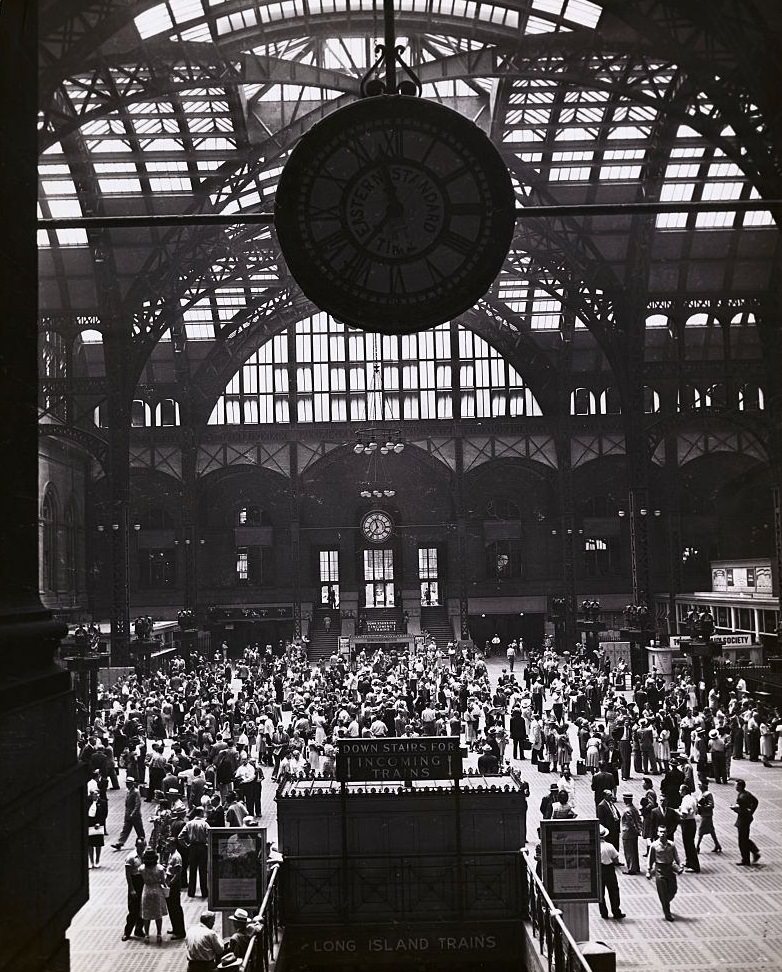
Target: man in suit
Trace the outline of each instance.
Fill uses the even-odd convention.
[[[631,778],[630,773],[631,768],[632,746],[632,721],[628,718],[615,730],[617,735],[621,766],[621,776],[623,781],[627,781]]]
[[[735,787],[737,795],[736,802],[731,808],[737,815],[736,822],[739,850],[741,854],[741,861],[737,862],[737,866],[748,866],[752,863],[756,863],[762,854],[750,837],[750,829],[758,803],[757,798],[747,790],[745,781],[737,777]],[[750,853],[753,857],[750,862]]]
[[[659,801],[659,805],[651,811],[652,829],[653,833],[658,833],[660,827],[665,827],[668,839],[672,842],[679,823],[679,815],[678,811],[669,805],[666,797],[661,795]]]
[[[604,791],[607,789],[613,791],[617,784],[615,776],[608,768],[608,764],[601,761],[599,770],[592,778],[591,785],[594,795],[595,805],[596,811],[604,796]]]
[[[614,793],[610,788],[603,791],[603,799],[597,807],[597,817],[601,825],[606,828],[607,834],[606,838],[618,851],[621,825],[620,815],[616,806]]]
[[[678,809],[681,803],[681,788],[685,783],[685,778],[683,773],[679,767],[679,758],[672,755],[670,768],[664,776],[660,784],[660,794],[666,797],[669,806],[674,809]]]
[[[558,802],[558,796],[559,788],[557,783],[552,783],[548,794],[541,799],[540,810],[542,820],[552,818],[554,804]]]
[[[638,840],[643,830],[642,820],[638,808],[633,804],[633,794],[626,791],[623,795],[624,806],[621,815],[621,831],[623,850],[626,866],[625,874],[640,874],[640,867],[638,845]]]

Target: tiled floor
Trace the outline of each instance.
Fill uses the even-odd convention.
[[[679,880],[679,893],[672,907],[678,921],[664,922],[653,884],[642,876],[619,876],[622,907],[628,917],[622,922],[601,919],[596,905],[590,906],[591,937],[616,949],[618,971],[631,972],[782,972],[782,765],[768,768],[745,761],[734,764],[734,773],[743,775],[760,802],[752,835],[762,852],[761,862],[753,868],[735,868],[737,857],[734,815],[729,809],[734,797],[733,785],[712,786],[716,801],[715,826],[725,850],[723,854],[701,853],[701,874],[684,873]],[[186,963],[183,944],[165,939],[162,945],[120,941],[126,908],[123,853],[114,852],[108,845],[120,828],[124,791],[110,793],[109,835],[100,868],[90,871],[90,899],[74,921],[69,932],[73,972],[182,972]],[[528,834],[534,836],[541,797],[548,791],[552,777],[532,771],[529,762],[517,762],[531,789]],[[276,837],[274,785],[267,780],[263,787],[263,824],[269,828],[270,840]],[[580,816],[592,815],[593,803],[588,777],[577,778],[575,804]],[[196,922],[204,902],[184,897],[186,923]],[[640,777],[626,784],[639,800],[641,790]],[[500,662],[491,662],[492,675],[499,674]]]

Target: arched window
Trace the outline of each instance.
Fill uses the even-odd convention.
[[[660,400],[659,393],[649,386],[644,386],[643,392],[644,408],[644,414],[654,414],[660,410]]]
[[[621,400],[619,392],[616,388],[611,387],[604,390],[600,396],[600,413],[607,415],[617,415],[621,414]]]
[[[592,415],[596,413],[596,402],[594,393],[586,388],[576,388],[571,395],[571,415],[580,416]]]
[[[678,394],[678,405],[679,411],[695,410],[701,408],[702,402],[702,397],[700,391],[693,386],[687,384],[680,387]]]
[[[102,402],[94,409],[93,418],[94,424],[99,428],[109,428],[108,413],[108,407],[106,402]]]
[[[58,528],[58,513],[56,500],[53,490],[49,489],[45,493],[41,509],[42,529],[42,580],[44,590],[53,591],[57,590]]]
[[[155,410],[155,425],[159,427],[171,427],[180,425],[179,403],[172,399],[165,399],[157,404]]]
[[[662,328],[668,326],[668,320],[666,316],[662,314],[652,314],[646,318],[645,324],[647,328]]]
[[[739,388],[738,403],[739,410],[746,411],[759,411],[764,409],[764,394],[761,387],[753,383],[748,383]]]
[[[147,427],[151,426],[151,409],[149,405],[142,400],[133,400],[131,408],[131,427],[135,428],[142,427]]]
[[[686,320],[686,327],[705,327],[710,323],[708,314],[704,313],[694,313]]]
[[[286,423],[292,419],[301,423],[451,419],[454,414],[453,389],[458,366],[462,418],[511,417],[542,414],[536,399],[517,370],[486,340],[459,324],[454,341],[450,323],[417,334],[380,336],[345,327],[322,312],[300,322],[263,344],[234,375],[211,413],[209,424]],[[296,371],[295,414],[290,416],[289,368]],[[295,361],[289,362],[288,348],[295,347]]]
[[[722,383],[716,383],[708,389],[704,398],[704,407],[713,408],[726,408],[728,404],[727,391],[726,386]]]

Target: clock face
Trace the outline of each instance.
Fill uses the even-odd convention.
[[[382,511],[375,510],[366,514],[361,523],[361,530],[366,539],[375,543],[380,543],[385,541],[391,536],[393,529],[393,522],[388,514]]]
[[[515,196],[506,166],[488,138],[466,118],[438,104],[402,96],[364,98],[328,116],[300,140],[283,171],[276,196],[275,225],[288,268],[307,296],[320,308],[346,324],[383,333],[408,333],[442,323],[467,310],[485,293],[500,270],[509,249],[515,225]]]

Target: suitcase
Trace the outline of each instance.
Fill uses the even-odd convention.
[[[539,773],[551,773],[550,761],[546,760],[539,760],[537,764],[537,769]]]
[[[577,772],[577,775],[581,776],[582,775],[586,775],[587,769],[585,762],[582,760],[578,760],[576,768]]]

